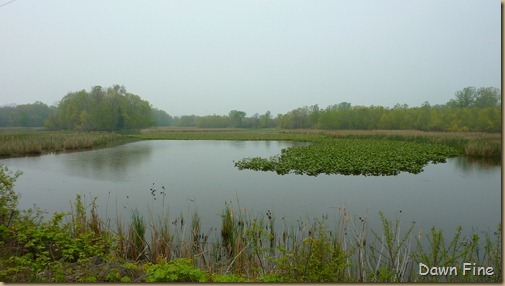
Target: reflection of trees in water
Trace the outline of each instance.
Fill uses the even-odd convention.
[[[88,177],[96,179],[106,179],[111,178],[124,180],[128,174],[127,170],[133,166],[149,162],[152,151],[152,147],[151,144],[127,144],[121,146],[77,153],[72,156],[65,157],[64,163],[67,170],[70,174],[75,175]]]
[[[236,149],[244,149],[246,146],[246,141],[235,140],[233,141],[229,141],[231,146]]]
[[[474,170],[491,170],[501,166],[501,158],[478,158],[462,156],[455,158],[456,162],[456,166],[461,170],[465,172],[470,172]]]

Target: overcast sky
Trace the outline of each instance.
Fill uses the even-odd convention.
[[[190,115],[226,114],[233,109],[245,111],[248,116],[269,111],[274,115],[287,112],[295,108],[317,104],[322,108],[345,101],[355,105],[378,105],[391,107],[398,103],[419,106],[425,101],[441,105],[454,97],[455,92],[468,86],[501,88],[501,3],[497,0],[303,0],[260,0],[248,1],[230,0],[136,1],[114,0],[18,0],[0,7],[0,105],[32,103],[38,101],[54,105],[69,92],[90,88],[96,85],[108,87],[116,83],[172,115]],[[0,6],[10,1],[0,0]]]

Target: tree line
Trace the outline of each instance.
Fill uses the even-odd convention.
[[[49,106],[39,101],[32,104],[10,105],[0,107],[0,127],[42,127],[47,119],[55,110],[54,106]]]
[[[136,95],[130,93],[122,86],[115,85],[106,89],[96,85],[88,92],[84,90],[69,93],[55,106],[48,106],[40,102],[15,106],[5,106],[0,108],[0,127],[13,126],[25,126],[29,127],[42,126],[51,129],[67,129],[88,131],[95,130],[125,130],[138,129],[153,126],[169,126],[211,128],[272,128],[295,129],[326,129],[330,130],[347,129],[377,130],[381,129],[437,131],[466,131],[501,132],[501,91],[493,87],[467,87],[455,93],[455,98],[451,99],[445,104],[432,106],[426,101],[419,107],[410,107],[405,104],[398,104],[391,108],[380,106],[353,106],[347,101],[321,108],[317,105],[307,106],[294,109],[284,114],[278,114],[274,117],[269,110],[262,115],[256,114],[249,116],[244,111],[232,110],[226,115],[211,115],[199,116],[195,115],[171,116],[162,110],[152,107],[150,103]]]
[[[477,88],[473,87],[468,87],[456,92],[455,98],[450,100],[445,104],[432,106],[428,102],[424,102],[421,107],[410,107],[405,104],[398,104],[391,108],[380,106],[354,106],[350,103],[344,102],[329,106],[323,109],[316,105],[301,107],[290,111],[285,114],[279,114],[275,117],[268,111],[262,115],[257,114],[247,117],[245,112],[233,110],[227,116],[217,115],[198,116],[194,115],[188,115],[170,118],[170,125],[185,127],[218,128],[234,127],[245,128],[264,128],[305,129],[350,130],[354,129],[363,130],[411,130],[434,131],[466,131],[501,132],[501,92],[498,88],[488,87]]]

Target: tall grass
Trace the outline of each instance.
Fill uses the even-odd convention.
[[[382,227],[378,229],[370,229],[368,225],[368,217],[351,216],[345,207],[341,207],[334,216],[326,215],[313,219],[299,219],[297,225],[289,227],[285,225],[278,230],[274,226],[275,218],[273,212],[256,213],[235,207],[231,202],[226,202],[221,215],[221,225],[213,231],[202,233],[200,217],[195,210],[191,217],[188,231],[183,221],[185,216],[180,215],[173,218],[165,215],[163,220],[147,222],[151,229],[151,242],[129,235],[123,239],[136,246],[137,251],[136,255],[125,254],[124,258],[153,262],[168,261],[179,258],[190,259],[196,267],[209,273],[236,275],[257,281],[292,282],[406,282],[429,281],[452,282],[501,281],[501,228],[492,237],[488,234],[482,242],[476,232],[464,237],[459,227],[450,243],[446,244],[442,232],[433,230],[427,235],[414,235],[414,223],[403,225],[399,218],[389,219],[382,213],[378,214]],[[429,279],[417,273],[418,263],[440,266],[445,265],[459,266],[466,261],[493,267],[500,276],[486,277],[441,277]],[[141,233],[138,214],[131,218],[130,229],[136,229],[136,233]]]
[[[101,132],[74,132],[52,131],[24,131],[4,131],[0,132],[0,156],[10,156],[33,155],[37,155],[45,153],[64,151],[87,149],[99,146],[104,146],[113,142],[117,142],[124,137],[113,133]]]
[[[139,210],[134,210],[132,213],[131,221],[128,233],[128,239],[130,243],[128,245],[127,258],[135,260],[144,259],[148,256],[147,249],[146,250],[147,243],[145,239],[146,225],[142,215],[137,211]]]
[[[139,270],[144,269],[153,281],[162,281],[171,275],[189,275],[197,272],[199,279],[204,279],[202,275],[213,281],[217,275],[229,275],[228,278],[243,281],[268,282],[502,282],[502,261],[501,226],[495,232],[483,236],[479,233],[464,233],[460,227],[451,239],[447,239],[440,230],[433,229],[426,235],[414,235],[414,223],[404,225],[400,218],[390,219],[380,212],[380,229],[369,229],[368,218],[351,215],[344,206],[331,215],[325,214],[317,218],[301,218],[292,226],[275,224],[275,215],[270,211],[257,213],[226,203],[221,214],[221,225],[206,233],[201,232],[201,219],[196,211],[188,214],[191,218],[188,224],[183,214],[172,217],[162,209],[162,215],[157,217],[150,213],[147,219],[137,210],[132,211],[126,228],[117,218],[116,232],[98,217],[96,199],[87,205],[81,196],[77,196],[67,224],[60,224],[63,214],[57,214],[50,222],[28,221],[24,219],[13,226],[12,238],[0,235],[0,242],[5,243],[0,252],[0,263],[6,263],[7,270],[0,268],[0,277],[31,277],[37,279],[59,275],[58,281],[66,281],[62,275],[62,263],[79,263],[107,261],[111,263],[120,260]],[[422,276],[417,272],[418,264],[423,263],[432,266],[461,266],[463,262],[474,263],[479,266],[493,267],[495,275],[489,276]],[[16,258],[3,259],[8,252],[14,253]],[[18,276],[20,269],[33,272]],[[29,224],[29,232],[22,228]],[[185,263],[176,267],[177,261]],[[29,256],[30,250],[37,256]]]

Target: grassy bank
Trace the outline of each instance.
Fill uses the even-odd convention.
[[[140,134],[130,135],[129,136],[134,138],[152,140],[228,140],[251,141],[302,141],[311,142],[321,140],[324,136],[313,134],[280,132],[274,129],[260,129],[256,130],[246,129],[213,129],[191,128],[153,128],[149,129],[141,130]]]
[[[177,140],[276,140],[299,141],[314,142],[326,137],[335,138],[362,139],[375,139],[413,142],[435,144],[443,144],[457,149],[460,154],[472,157],[479,157],[494,158],[501,161],[502,145],[501,134],[497,133],[455,132],[428,132],[412,130],[344,130],[334,131],[307,129],[303,130],[288,130],[266,129],[251,130],[239,129],[213,129],[191,128],[152,128],[142,130],[140,134],[134,135],[132,137],[144,139]]]
[[[81,150],[102,146],[123,140],[125,137],[113,133],[103,132],[80,132],[48,131],[41,131],[29,129],[9,129],[0,131],[0,157],[9,157],[29,155],[37,155],[54,152]]]

